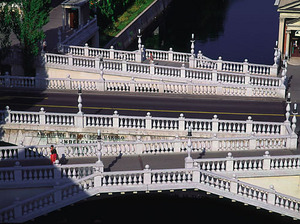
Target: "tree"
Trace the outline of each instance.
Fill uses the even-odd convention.
[[[1,66],[1,61],[6,57],[9,52],[9,51],[11,44],[9,37],[10,37],[11,31],[11,20],[7,17],[9,10],[8,5],[5,4],[4,6],[4,4],[0,6],[0,64]]]
[[[48,23],[49,19],[50,6],[51,0],[14,0],[9,3],[11,7],[10,13],[8,17],[11,19],[12,29],[16,36],[20,42],[21,47],[23,55],[23,66],[25,75],[35,75],[34,63],[34,59],[38,54],[40,47],[40,42],[46,37],[42,29],[43,26]]]

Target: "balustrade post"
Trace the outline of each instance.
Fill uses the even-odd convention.
[[[11,111],[9,107],[10,106],[6,106],[5,117],[5,123],[11,123],[11,118],[10,113],[11,115]]]
[[[185,64],[183,63],[180,69],[181,78],[185,78],[185,73],[186,71]]]
[[[94,60],[95,60],[95,69],[100,69],[100,57],[102,56],[98,55],[97,55]]]
[[[129,84],[130,92],[135,92],[135,80],[133,76],[131,79],[131,82]]]
[[[69,66],[73,66],[73,57],[72,53],[69,53],[68,56],[68,64]]]
[[[266,151],[264,156],[263,157],[263,170],[270,170],[271,166],[270,168],[271,163],[271,159],[269,153],[269,151]]]
[[[20,204],[20,198],[18,197],[16,197],[13,204],[15,205],[14,208],[14,219],[16,219],[23,216],[22,213],[22,204]]]
[[[226,163],[226,171],[233,171],[234,166],[233,161],[232,153],[230,151],[227,155],[226,160],[227,158]]]
[[[243,73],[246,73],[244,74],[248,73],[249,69],[249,66],[248,59],[245,59],[243,63]]]
[[[222,62],[222,57],[220,56],[217,61],[217,68],[216,69],[220,71],[222,71],[222,66],[223,60]]]
[[[212,121],[212,132],[214,133],[218,133],[219,120],[217,116],[218,115],[214,115]]]
[[[168,59],[169,61],[173,61],[173,48],[169,48],[168,55]]]
[[[211,143],[211,147],[212,151],[218,151],[219,147],[219,141],[217,137],[217,134],[215,133],[214,132],[213,137]]]
[[[55,162],[54,167],[53,171],[54,169],[53,178],[55,182],[55,183],[59,183],[62,178],[62,168],[61,164],[58,163],[57,165]]]
[[[110,55],[109,59],[114,59],[114,47],[112,46],[111,45],[110,50],[109,57]]]
[[[127,72],[127,60],[126,62],[125,58],[123,58],[122,63],[122,70],[123,72]]]
[[[113,118],[113,128],[119,128],[119,116],[118,111],[114,111]]]
[[[234,174],[232,179],[230,183],[230,192],[234,194],[237,194],[238,192],[238,180],[236,179],[236,175]]]
[[[257,142],[255,137],[254,136],[255,133],[252,133],[251,137],[250,135],[249,144],[249,150],[255,150],[257,146],[256,144]]]
[[[60,188],[59,183],[59,182],[54,183],[57,185],[52,188],[57,191],[54,192],[54,203],[57,203],[61,201],[62,199],[62,194],[61,189],[58,188]]]
[[[253,121],[251,116],[248,116],[248,120],[246,120],[246,134],[252,134],[253,126]]]
[[[179,125],[178,130],[180,131],[184,131],[185,129],[185,118],[183,113],[181,113],[179,119]]]
[[[275,205],[275,198],[276,192],[273,185],[268,186],[270,187],[270,189],[268,193],[267,202],[268,204]]]
[[[193,165],[192,178],[192,182],[195,183],[200,183],[200,170],[199,165],[196,161]]]
[[[45,125],[46,123],[46,116],[45,111],[43,107],[41,107],[39,113],[39,124],[41,125]]]
[[[84,56],[89,56],[89,48],[88,43],[85,43],[84,50]]]
[[[181,141],[179,140],[179,136],[177,135],[175,136],[174,147],[174,153],[179,153],[181,148]]]
[[[146,118],[145,129],[149,129],[148,130],[152,129],[152,117],[150,112],[147,112]]]
[[[271,66],[270,71],[270,76],[274,76],[277,77],[278,71],[278,66],[274,64],[274,65]]]
[[[155,73],[155,67],[154,62],[152,59],[150,62],[150,75],[154,75]]]
[[[214,82],[218,82],[218,78],[216,77],[218,77],[218,73],[217,70],[213,70],[212,73],[212,81]]]
[[[21,166],[19,161],[17,161],[16,163],[15,161],[14,172],[14,179],[15,183],[22,183],[22,166]]]
[[[71,90],[72,88],[71,89],[72,85],[71,83],[71,79],[70,75],[67,75],[65,82],[65,85],[66,89]]]
[[[144,143],[141,141],[141,137],[139,136],[137,136],[136,145],[135,143],[136,154],[138,155],[142,155],[142,154],[144,151]]]
[[[145,165],[144,172],[144,177],[143,179],[144,183],[142,184],[146,185],[150,185],[151,183],[151,170],[149,165],[147,165],[149,164]]]

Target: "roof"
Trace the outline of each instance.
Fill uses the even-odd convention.
[[[66,0],[62,3],[60,4],[63,6],[80,6],[84,4],[90,0]]]
[[[299,0],[280,0],[278,7],[280,8],[291,4],[293,3],[300,2]]]

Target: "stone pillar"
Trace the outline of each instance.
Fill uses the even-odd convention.
[[[271,159],[269,153],[269,151],[266,151],[264,156],[262,157],[264,157],[263,162],[263,170],[270,170]]]
[[[112,45],[110,48],[110,55],[109,59],[114,59],[114,48]]]
[[[217,61],[217,70],[222,71],[222,64],[223,60],[222,62],[222,57],[220,56]]]
[[[45,112],[43,107],[41,107],[39,113],[39,117],[40,125],[45,125],[46,123],[46,117]]]
[[[236,179],[236,175],[234,174],[232,179],[230,183],[230,192],[234,194],[237,194],[238,192],[238,180]]]
[[[114,111],[113,118],[113,128],[119,128],[119,116],[118,111]]]
[[[243,63],[243,73],[248,73],[249,67],[248,59],[245,59]]]
[[[151,170],[149,165],[147,165],[149,164],[145,165],[144,174],[144,179],[143,177],[144,181],[145,186],[146,185],[150,185],[151,183]]]
[[[278,40],[278,48],[282,51],[280,52],[284,53],[284,47],[283,49],[284,43],[284,36],[285,18],[280,17],[279,20],[279,25]]]
[[[286,32],[287,36],[286,34],[286,50],[285,54],[289,59],[290,55],[290,36],[291,32],[292,31],[288,30]]]
[[[88,43],[85,43],[84,50],[84,56],[87,56],[85,57],[89,56],[89,48]]]
[[[275,205],[275,196],[276,192],[273,185],[270,185],[270,190],[268,194],[267,201],[268,204]]]
[[[214,115],[212,121],[212,132],[214,133],[218,133],[218,130],[219,120],[217,116],[218,115]]]
[[[232,153],[230,151],[227,155],[226,160],[227,158],[226,163],[226,171],[233,171],[234,166],[233,161]]]
[[[173,61],[173,50],[171,47],[168,52],[168,59],[169,61]]]
[[[185,68],[185,64],[183,63],[180,69],[181,78],[185,78],[185,73],[186,69]]]
[[[252,134],[253,126],[253,121],[251,116],[248,116],[248,120],[246,120],[246,134]]]
[[[181,113],[179,119],[179,129],[178,127],[179,131],[184,131],[185,129],[185,118],[183,113]]]
[[[145,125],[145,129],[150,130],[151,130],[152,126],[152,117],[150,112],[147,112],[146,121]]]

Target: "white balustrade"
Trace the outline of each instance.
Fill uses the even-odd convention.
[[[226,169],[226,164],[217,162],[209,163],[203,162],[200,166],[200,169],[195,167],[186,169],[168,169],[152,170],[148,168],[138,171],[99,172],[94,173],[84,177],[74,179],[71,173],[72,182],[56,187],[52,190],[15,203],[0,210],[0,222],[8,222],[25,221],[63,206],[67,203],[73,203],[96,194],[119,192],[155,191],[179,189],[187,189],[191,188],[209,192],[235,200],[294,217],[300,218],[299,211],[300,200],[296,198],[276,192],[273,188],[267,189],[246,183],[242,181],[212,172],[216,169],[220,171]],[[237,167],[256,169],[260,169],[261,163],[256,160],[248,160]],[[212,171],[203,171],[201,167],[206,169]]]

